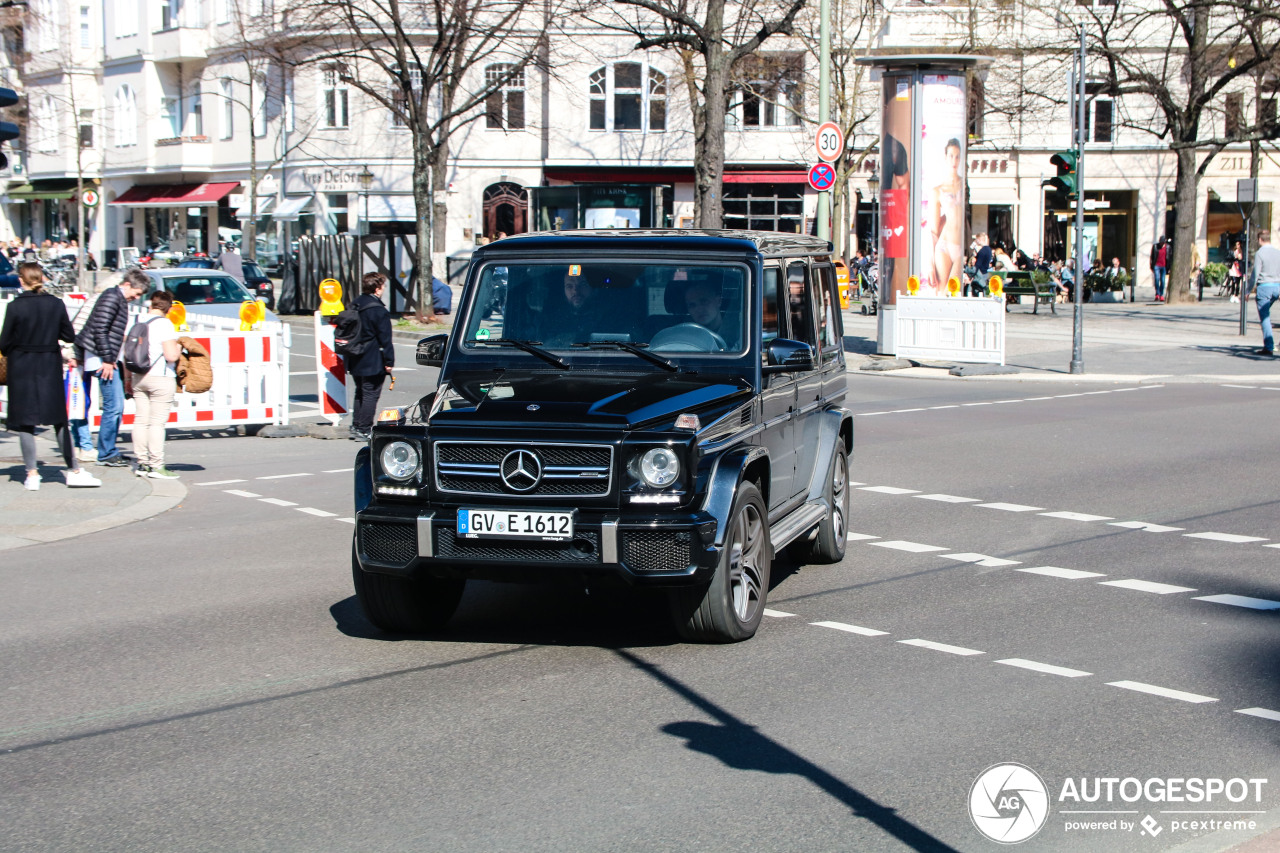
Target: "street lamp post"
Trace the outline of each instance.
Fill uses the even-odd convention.
[[[870,195],[871,195],[873,208],[873,217],[872,221],[873,229],[870,249],[874,252],[878,244],[879,227],[878,218],[879,194],[879,185],[880,183],[877,172],[873,172],[869,177],[867,182]]]
[[[375,177],[366,164],[357,176],[359,182],[361,187],[361,194],[363,198],[363,202],[361,216],[361,223],[359,231],[360,236],[367,236],[368,232],[368,193]]]

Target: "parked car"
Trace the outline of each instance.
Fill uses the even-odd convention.
[[[242,276],[237,276],[256,298],[266,302],[268,308],[274,310],[274,283],[256,262],[241,261]],[[222,269],[221,256],[214,258],[207,256],[194,256],[183,259],[177,266],[181,269],[202,269],[209,270]]]
[[[372,624],[388,632],[428,632],[446,625],[470,579],[526,582],[558,578],[663,590],[675,628],[685,639],[716,642],[739,641],[754,635],[766,605],[773,554],[783,549],[804,562],[837,562],[845,554],[849,456],[853,447],[837,286],[829,242],[811,237],[762,232],[600,231],[517,235],[477,249],[468,271],[452,335],[433,335],[418,342],[417,363],[441,368],[437,389],[404,409],[385,410],[356,459],[353,576],[356,595]]]
[[[158,289],[163,289],[173,293],[175,299],[183,303],[189,314],[200,314],[238,320],[241,303],[259,299],[234,277],[224,271],[175,267],[173,268],[145,271],[152,282],[146,296]],[[267,322],[279,322],[279,318],[268,309],[266,316]]]

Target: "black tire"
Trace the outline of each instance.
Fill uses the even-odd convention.
[[[366,616],[373,625],[388,633],[422,634],[437,631],[444,627],[457,609],[465,587],[465,579],[411,579],[366,572],[360,566],[353,549],[353,579],[356,595]]]
[[[770,576],[772,553],[769,541],[767,511],[757,486],[745,482],[739,488],[733,506],[721,556],[709,586],[705,588],[674,590],[670,599],[672,617],[677,631],[683,639],[699,642],[736,642],[753,637],[758,627],[765,608]]]
[[[796,543],[797,548],[787,550],[798,562],[817,564],[837,563],[844,558],[848,536],[847,526],[849,493],[848,482],[848,458],[842,439],[838,438],[835,453],[828,471],[825,496],[830,509],[827,515],[818,525],[817,534],[813,539]]]

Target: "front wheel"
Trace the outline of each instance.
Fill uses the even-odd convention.
[[[758,488],[753,483],[743,483],[734,502],[720,558],[709,586],[705,589],[675,590],[671,597],[671,610],[676,629],[683,639],[701,642],[735,642],[751,638],[759,626],[765,607],[769,583],[772,553],[769,541],[767,512]]]
[[[374,626],[386,632],[416,634],[433,632],[443,628],[455,612],[463,594],[466,583],[464,579],[411,579],[366,572],[359,565],[353,547],[353,581],[356,594],[365,615]]]

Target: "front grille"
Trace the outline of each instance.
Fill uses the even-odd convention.
[[[478,443],[441,441],[434,444],[436,487],[444,492],[480,495],[514,495],[537,498],[582,497],[602,497],[610,494],[613,448],[607,445],[592,445],[504,442]],[[534,488],[522,491],[505,483],[502,476],[502,467],[509,454],[517,450],[529,451],[536,455],[543,475]]]
[[[417,556],[417,537],[414,525],[365,521],[360,523],[359,540],[363,557],[370,561],[390,565],[406,565]]]
[[[686,570],[691,562],[691,534],[686,531],[673,533],[664,531],[624,531],[622,553],[624,563],[634,572],[666,572]]]
[[[442,559],[473,560],[499,560],[532,563],[568,562],[575,563],[598,563],[600,552],[598,531],[577,531],[572,542],[529,542],[459,539],[454,528],[440,527],[437,531],[435,545],[435,555]]]

